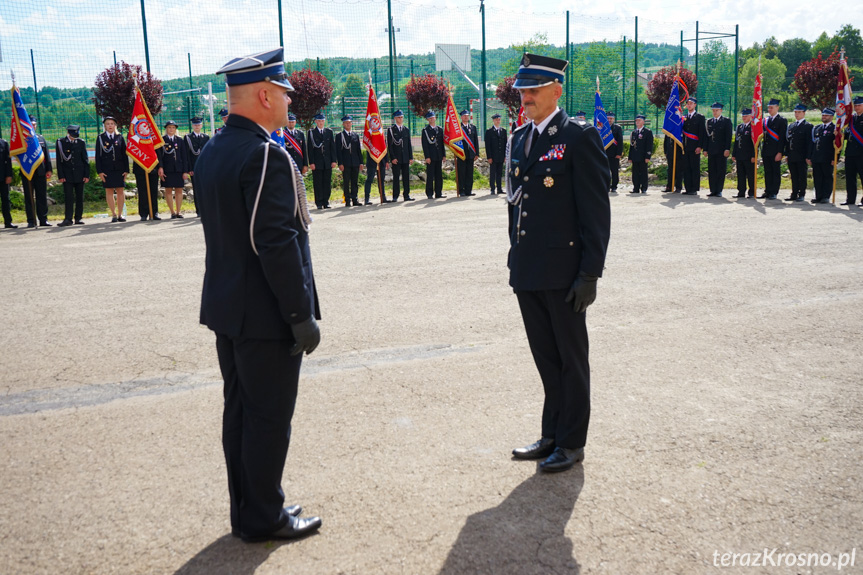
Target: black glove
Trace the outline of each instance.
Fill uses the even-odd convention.
[[[565,299],[566,303],[573,302],[573,310],[577,313],[582,313],[596,300],[596,286],[598,277],[589,275],[581,272],[570,289]]]
[[[293,356],[303,353],[310,354],[316,349],[321,339],[320,330],[313,314],[309,319],[297,324],[291,324],[291,329],[296,342],[289,354]]]

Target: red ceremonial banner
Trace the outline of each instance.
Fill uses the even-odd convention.
[[[163,140],[156,127],[155,123],[139,89],[135,85],[135,98],[132,118],[127,137],[127,154],[143,169],[148,173],[154,169],[158,161],[156,150],[164,144]]]
[[[851,93],[851,84],[849,80],[849,73],[846,60],[843,51],[843,56],[840,61],[840,65],[835,110],[837,119],[836,122],[834,148],[838,151],[842,149],[844,137],[844,130],[852,121],[851,115],[853,111]]]
[[[759,68],[756,76],[753,99],[753,117],[751,122],[752,130],[752,136],[753,142],[756,148],[762,138],[764,129],[763,114],[762,78],[759,59]]]
[[[464,143],[464,135],[462,131],[458,116],[451,93],[450,93],[445,115],[444,128],[444,142],[453,152],[456,157],[461,160],[465,160]]]
[[[370,83],[369,88],[369,94],[363,136],[363,144],[370,156],[376,163],[380,162],[387,152],[386,143],[386,139],[384,133],[377,100],[373,87]]]

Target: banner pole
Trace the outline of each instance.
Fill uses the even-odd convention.
[[[151,198],[151,193],[149,180],[150,172],[145,172],[146,185],[147,191],[148,212],[151,221],[153,220],[154,212],[152,203]]]
[[[384,204],[384,189],[381,172],[380,167],[380,162],[376,162],[377,176],[379,192],[379,196],[380,204]]]
[[[757,189],[758,191],[758,173],[757,171],[759,155],[758,145],[756,143],[755,150],[754,173],[754,187],[753,191],[754,197],[756,200],[758,196]]]
[[[835,150],[834,154],[833,169],[833,179],[832,198],[831,203],[835,204],[836,187],[837,181],[838,160],[839,150]]]
[[[672,188],[671,191],[674,192],[676,187],[676,169],[677,151],[676,153],[677,147],[677,142],[675,142],[673,148],[673,169],[671,185]]]
[[[460,189],[458,173],[458,165],[459,159],[455,156],[455,152],[454,155],[454,161],[456,180],[456,197],[460,197]]]

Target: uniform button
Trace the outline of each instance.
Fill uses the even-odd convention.
[[[569,244],[569,246],[574,246],[574,242],[572,241],[570,241]]]
[[[527,217],[527,215],[528,215],[526,211],[523,211],[521,215],[523,216],[521,217]]]
[[[297,317],[297,313],[292,313],[290,317]]]
[[[529,194],[524,194],[524,199],[528,199],[529,198]]]
[[[551,171],[550,168],[547,168],[546,171],[549,172]]]
[[[524,236],[526,235],[526,231],[525,230],[521,230],[520,232],[520,236]]]
[[[528,178],[530,177],[526,176],[522,179],[526,182],[530,179]]]

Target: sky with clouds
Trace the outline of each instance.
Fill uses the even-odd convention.
[[[549,41],[561,45],[565,42],[565,11],[570,10],[570,41],[632,39],[635,15],[639,17],[639,41],[679,43],[681,30],[687,39],[694,36],[696,19],[701,31],[732,33],[738,23],[743,48],[772,35],[781,41],[795,36],[814,41],[823,30],[832,35],[843,23],[863,23],[863,3],[845,3],[841,18],[818,18],[814,5],[794,0],[780,4],[763,0],[725,0],[687,4],[671,0],[576,3],[571,0],[486,0],[487,48],[503,47],[526,40],[538,32],[547,34]],[[71,87],[91,85],[96,75],[116,59],[143,64],[144,56],[140,0],[3,0],[0,4],[0,90],[10,87],[9,69],[15,69],[19,84],[32,86],[30,48],[33,53],[40,85]],[[277,0],[145,0],[151,68],[160,79],[188,75],[190,52],[192,74],[211,73],[230,58],[279,45]],[[385,0],[282,0],[286,59],[346,56],[383,56],[387,54],[387,5]],[[458,43],[481,47],[479,0],[392,0],[397,51],[404,54],[433,52],[435,43]]]

